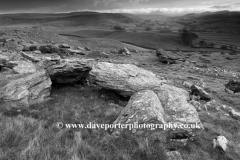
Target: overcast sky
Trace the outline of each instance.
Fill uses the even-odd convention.
[[[85,11],[88,10],[92,11],[107,12],[116,12],[139,13],[155,13],[159,12],[172,13],[177,13],[213,11],[223,10],[240,11],[240,4],[239,0],[202,0],[204,1],[198,0],[0,0],[0,13],[14,13],[25,12],[29,13],[34,12],[48,13],[59,12]]]

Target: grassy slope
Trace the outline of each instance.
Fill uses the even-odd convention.
[[[109,138],[107,131],[101,130],[72,130],[64,129],[60,130],[55,127],[55,122],[76,123],[94,121],[98,123],[111,123],[117,116],[120,110],[125,106],[126,102],[113,94],[108,92],[90,88],[83,88],[79,86],[69,86],[61,88],[55,87],[52,94],[53,100],[43,105],[37,106],[33,106],[29,109],[31,114],[25,114],[25,116],[13,117],[9,117],[3,114],[6,111],[0,110],[0,158],[3,159],[64,159],[102,159],[145,159],[154,160],[160,157],[164,157],[162,150],[162,146],[155,142],[149,142],[145,138],[127,137],[121,137],[115,140]],[[227,156],[233,157],[234,160],[240,159],[239,152],[240,148],[239,144],[240,134],[239,122],[213,109],[209,109],[209,111],[204,110],[199,113],[202,121],[206,129],[204,131],[196,141],[190,143],[180,151],[185,160],[201,159],[218,160],[222,159],[227,160]],[[204,72],[200,73],[194,70],[188,71],[183,70],[188,67],[186,64],[174,65],[160,65],[154,53],[144,51],[139,53],[133,54],[132,59],[146,63],[142,67],[153,71],[161,76],[164,76],[173,81],[180,81],[185,80],[198,82],[203,81],[206,85],[205,90],[211,93],[218,102],[218,106],[225,104],[234,107],[240,111],[240,104],[239,95],[230,94],[225,92],[223,85],[232,77],[226,76],[222,77],[213,75],[208,75]],[[206,53],[202,54],[194,53],[181,53],[181,55],[190,60],[194,60],[209,66],[217,66],[239,71],[239,55],[222,55],[219,53]],[[212,148],[212,138],[218,134],[222,134],[228,138],[231,144],[230,150],[225,157]],[[65,37],[64,42],[68,42],[72,45],[79,45],[78,41],[70,41]],[[209,59],[211,63],[202,62],[200,57]],[[229,56],[234,57],[232,61],[225,59]],[[80,39],[85,43],[89,39]],[[28,37],[35,38],[29,34]],[[41,31],[39,36],[43,36]],[[132,58],[126,57],[128,60]],[[55,41],[59,40],[56,37]],[[99,42],[96,39],[95,43]]]
[[[218,42],[226,44],[235,45],[240,47],[240,36],[238,35],[226,33],[206,33],[196,32],[196,33],[199,37],[199,38],[208,40],[214,42]]]
[[[63,35],[73,36],[74,37],[82,39],[87,38],[98,38],[111,39],[131,44],[141,47],[151,49],[162,48],[168,50],[179,50],[177,49],[191,51],[210,50],[214,50],[218,51],[215,49],[200,49],[192,48],[185,46],[181,45],[181,42],[179,37],[178,34],[174,33],[168,33],[148,32],[123,32],[119,31],[103,30],[81,30],[72,32],[71,31],[63,32]]]
[[[0,156],[1,160],[24,160],[28,159],[67,160],[74,160],[78,159],[87,160],[92,160],[96,159],[101,160],[123,159],[121,160],[133,159],[144,160],[149,159],[153,160],[160,156],[164,160],[164,154],[162,150],[162,146],[153,142],[149,142],[143,137],[130,137],[122,136],[116,139],[110,138],[108,131],[95,129],[58,129],[56,126],[56,122],[70,123],[79,123],[86,124],[90,122],[99,124],[104,123],[110,124],[116,119],[123,106],[126,104],[126,101],[120,100],[115,94],[100,90],[88,88],[82,88],[81,86],[75,87],[68,86],[59,88],[57,86],[51,95],[54,99],[44,105],[32,106],[30,115],[34,115],[36,119],[29,117],[20,116],[11,118],[1,114],[0,119]]]

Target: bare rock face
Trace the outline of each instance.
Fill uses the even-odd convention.
[[[85,80],[89,73],[89,72],[92,68],[93,62],[95,60],[89,59],[78,59],[74,58],[76,59],[65,59],[60,61],[60,63],[57,63],[50,66],[47,69],[53,83],[77,83]]]
[[[196,128],[193,126],[192,129],[185,129],[191,131],[196,131],[196,133],[202,130],[203,128],[197,112],[194,106],[189,103],[189,96],[188,92],[183,89],[175,87],[170,85],[165,84],[160,87],[154,88],[153,90],[158,96],[161,102],[165,112],[166,116],[166,122],[170,122],[181,125],[182,124],[188,124],[195,125],[197,122],[198,126],[198,128],[196,125]]]
[[[123,96],[127,97],[132,95],[136,92],[146,89],[150,89],[159,86],[164,82],[157,78],[157,76],[153,73],[149,71],[139,68],[137,66],[130,64],[116,64],[105,62],[97,62],[93,67],[89,74],[90,82],[96,84],[101,87],[108,89],[114,90],[116,91]]]
[[[191,86],[191,92],[192,90],[191,94],[194,95],[201,97],[200,98],[200,99],[208,101],[210,101],[212,98],[209,93],[208,93],[202,88],[198,86],[194,85]]]
[[[214,148],[218,147],[218,148],[223,150],[224,151],[228,150],[227,149],[228,140],[227,140],[225,136],[219,136],[215,138],[214,138],[213,142],[213,146]]]
[[[177,151],[170,151],[166,153],[166,154],[168,158],[168,160],[183,160],[181,154]]]
[[[125,47],[121,49],[118,51],[118,54],[123,54],[124,55],[131,56],[131,52],[128,50],[129,49]]]
[[[41,52],[42,53],[61,53],[60,48],[58,46],[52,45],[43,45],[39,47],[39,49]]]
[[[127,124],[132,125],[137,124],[148,124],[153,123],[158,124],[162,124],[165,122],[164,117],[164,111],[162,105],[157,96],[153,91],[149,90],[144,90],[136,93],[132,96],[127,105],[121,112],[117,119],[115,120],[113,124]],[[149,130],[154,129],[154,125],[152,129],[149,125],[149,128],[145,128],[139,129],[133,128],[129,131],[131,131],[135,133],[143,132]],[[116,135],[120,135],[121,132],[125,130],[125,131],[130,129],[132,128],[125,129],[121,128],[117,128],[113,130],[112,134],[116,136]]]
[[[230,115],[235,119],[240,120],[240,112],[239,112],[232,108],[229,112]]]
[[[194,139],[203,129],[203,125],[202,125],[197,112],[195,108],[188,101],[189,97],[188,92],[180,88],[164,84],[159,87],[154,88],[151,90],[143,90],[136,93],[131,97],[127,105],[121,112],[117,119],[113,123],[114,125],[121,124],[127,124],[129,128],[117,128],[112,130],[112,135],[117,136],[124,132],[128,131],[130,127],[132,127],[130,131],[132,133],[143,136],[144,135],[152,135],[156,134],[164,141],[171,143],[174,141],[174,145],[178,144],[181,146],[185,145],[189,139]],[[145,125],[145,128],[136,128],[135,126],[140,124]]]
[[[44,55],[38,54],[33,54],[29,53],[21,52],[21,55],[25,58],[35,63],[39,63],[42,66],[47,70],[50,76],[53,83],[65,83],[63,84],[72,83],[77,83],[83,81],[87,77],[89,72],[92,68],[93,63],[94,59],[81,59],[75,58],[61,59],[60,55],[54,54],[42,54]]]
[[[230,90],[234,92],[235,93],[236,93],[240,92],[240,82],[239,81],[231,80],[226,84],[225,83],[225,87]]]
[[[69,54],[74,54],[85,55],[89,54],[89,52],[84,50],[76,49],[67,49],[67,52],[71,53]]]
[[[175,64],[179,62],[177,61],[181,58],[179,56],[175,54],[170,51],[165,51],[162,49],[157,49],[156,52],[156,54],[160,62],[170,64]]]
[[[1,87],[0,88],[0,100],[4,102],[5,103],[7,107],[27,107],[32,104],[43,102],[50,94],[51,84],[52,84],[50,78],[45,70],[40,68],[36,68],[32,63],[24,61],[19,61],[11,62],[12,61],[8,62],[14,64],[14,67],[10,68],[6,67],[7,68],[13,72],[8,72],[8,74],[3,74],[0,78]]]
[[[72,47],[68,44],[61,44],[60,43],[59,48],[70,48]]]

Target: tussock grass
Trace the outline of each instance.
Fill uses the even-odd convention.
[[[31,106],[29,112],[33,112],[38,115],[37,118],[34,118],[23,115],[19,115],[15,117],[7,117],[2,110],[0,114],[0,160],[34,160],[38,159],[55,160],[133,160],[153,160],[161,158],[162,160],[166,159],[163,149],[161,145],[152,141],[145,137],[140,137],[125,135],[124,134],[118,138],[114,138],[110,136],[109,132],[101,129],[66,129],[68,128],[58,129],[56,126],[56,122],[70,123],[80,123],[87,124],[88,122],[99,123],[112,123],[117,117],[122,108],[126,105],[127,101],[113,93],[91,88],[83,88],[80,86],[71,86],[63,87],[55,86],[52,94],[53,100],[50,101],[44,104]]]

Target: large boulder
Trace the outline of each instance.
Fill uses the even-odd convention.
[[[76,83],[84,81],[87,77],[89,73],[89,72],[92,68],[92,67],[94,60],[92,59],[79,59],[73,58],[75,59],[65,59],[60,61],[60,63],[57,63],[50,66],[47,69],[53,83]]]
[[[231,80],[226,84],[225,85],[226,89],[228,89],[234,92],[235,93],[236,93],[240,92],[240,82],[239,81]]]
[[[125,47],[121,49],[118,51],[118,54],[127,55],[127,56],[131,56],[131,52],[128,50],[129,49]]]
[[[1,74],[0,81],[1,85],[0,90],[0,100],[6,105],[2,106],[11,107],[29,107],[29,105],[43,102],[50,95],[51,83],[52,85],[50,78],[45,70],[41,68],[38,68],[31,63],[30,62],[22,61],[17,61],[13,62],[11,61],[7,63],[9,64],[13,64],[15,65],[9,67],[5,65],[5,68],[8,68],[8,74]],[[5,70],[1,70],[0,72],[3,72],[7,70]]]
[[[167,84],[163,84],[162,86],[154,88],[153,90],[157,95],[161,102],[165,112],[166,116],[166,121],[169,122],[177,123],[182,124],[195,124],[197,123],[202,127],[198,114],[194,106],[189,103],[189,98],[190,100],[189,94],[186,90],[173,86]],[[199,128],[200,130],[204,128]]]
[[[61,59],[61,57],[57,54],[38,54],[34,53],[20,52],[20,55],[24,58],[34,63],[40,63],[46,68],[50,65],[58,63],[60,63]]]
[[[199,96],[201,100],[203,100],[210,101],[212,98],[210,94],[208,93],[202,88],[196,85],[192,85],[191,88],[191,94],[197,96]]]
[[[94,64],[93,68],[90,72],[89,74],[90,82],[107,89],[114,90],[123,96],[128,97],[132,95],[136,92],[146,89],[150,89],[161,85],[164,81],[160,80],[155,74],[150,71],[145,70],[137,67],[137,66],[130,64],[116,64],[105,62],[99,62]]]
[[[61,53],[61,51],[59,47],[58,46],[47,44],[49,45],[43,45],[39,47],[39,49],[41,52],[42,53]]]
[[[121,112],[117,119],[113,123],[114,125],[123,124],[127,124],[131,129],[131,133],[139,135],[154,135],[158,135],[160,139],[169,143],[170,144],[174,143],[174,145],[178,144],[182,146],[186,144],[189,139],[194,139],[203,129],[203,125],[202,125],[197,112],[195,108],[188,102],[189,98],[188,92],[180,88],[164,84],[159,87],[152,88],[151,90],[143,90],[136,93],[131,97],[127,105]],[[115,136],[120,134],[129,130],[129,128],[114,128],[112,134]],[[138,124],[149,126],[144,128],[139,128]]]
[[[65,83],[63,84],[72,83],[77,83],[82,81],[85,80],[88,75],[89,72],[92,68],[92,64],[93,66],[94,59],[83,59],[75,58],[61,59],[60,55],[54,54],[46,54],[40,55],[42,54],[36,54],[21,52],[21,55],[25,58],[35,63],[37,63],[44,67],[48,72],[50,76],[53,83]]]
[[[160,62],[170,64],[174,64],[178,63],[178,60],[180,60],[180,57],[172,52],[170,51],[166,51],[162,49],[157,49],[156,52],[156,54]]]
[[[129,130],[133,132],[134,133],[139,134],[139,132],[150,131],[154,129],[156,129],[156,127],[152,126],[152,129],[150,125],[149,128],[142,128],[136,129],[138,128],[133,128],[134,125],[145,124],[162,124],[165,122],[164,117],[164,111],[161,103],[158,98],[158,97],[153,91],[149,90],[144,90],[136,93],[132,96],[127,105],[121,112],[117,119],[115,120],[113,124],[115,125],[120,124],[125,124],[132,125],[132,128],[125,129],[121,128],[115,128],[112,130],[112,134],[116,136],[117,135],[121,135],[119,134],[123,131]]]
[[[227,140],[225,136],[217,136],[217,137],[213,139],[213,147],[215,148],[219,148],[221,150],[226,151],[227,149],[228,140]]]

